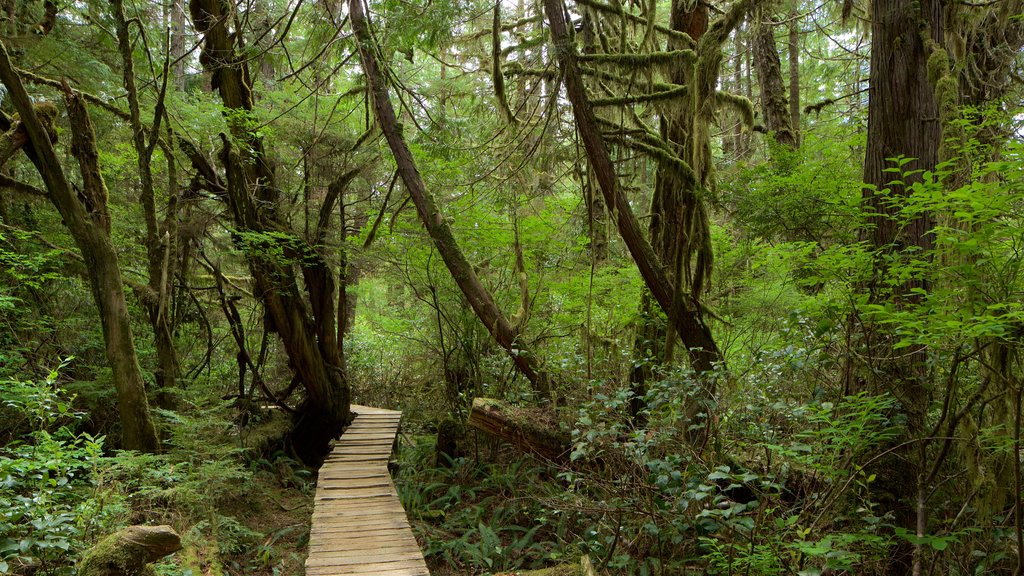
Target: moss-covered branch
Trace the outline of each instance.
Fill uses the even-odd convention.
[[[579,54],[579,62],[603,64],[611,64],[635,69],[654,66],[677,65],[683,65],[692,64],[696,58],[696,53],[692,50],[673,50],[669,51],[638,53],[585,54]]]
[[[747,128],[751,128],[754,124],[754,109],[753,104],[747,97],[740,95],[727,92],[717,91],[714,96],[717,109],[728,108],[738,113]]]
[[[624,10],[619,6],[615,6],[594,0],[577,0],[577,3],[592,9],[596,11],[620,16],[647,27],[649,23],[647,19],[643,17]],[[695,45],[694,41],[688,34],[671,29],[664,26],[655,24],[654,30],[686,45],[691,47]]]
[[[591,104],[596,107],[623,105],[629,105],[641,103],[667,100],[684,97],[688,90],[684,85],[673,89],[657,92],[596,99],[591,100]]]
[[[661,164],[668,166],[677,172],[683,181],[690,185],[696,182],[696,175],[691,166],[685,162],[676,155],[662,147],[652,143],[646,138],[642,140],[629,137],[617,132],[605,133],[605,138],[612,142],[649,155]]]

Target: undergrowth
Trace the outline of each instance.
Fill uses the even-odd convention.
[[[5,441],[0,449],[0,573],[30,576],[62,576],[75,574],[75,562],[100,538],[130,524],[170,524],[181,536],[185,550],[155,565],[159,575],[291,575],[301,574],[312,490],[312,474],[280,451],[266,456],[240,448],[238,429],[231,419],[234,410],[223,402],[204,406],[188,403],[179,411],[158,411],[163,429],[170,431],[162,455],[109,450],[104,435],[93,435],[82,430],[82,414],[76,407],[80,401],[67,391],[56,370],[38,381],[0,380],[4,392],[0,416],[0,435]]]
[[[405,446],[401,455],[401,472],[396,482],[396,487],[433,574],[482,574],[550,566],[578,552],[573,549],[575,523],[550,504],[560,489],[553,475],[557,471],[535,462],[532,458],[499,456],[497,461],[485,462],[475,458],[442,459],[441,465],[435,465],[434,438],[416,437],[411,446]]]

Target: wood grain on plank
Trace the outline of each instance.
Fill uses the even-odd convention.
[[[337,442],[319,472],[306,566],[307,576],[337,576],[351,574],[387,576],[430,576],[421,551],[414,537],[387,469],[387,465],[402,416],[400,412],[354,405],[352,409],[357,417]]]

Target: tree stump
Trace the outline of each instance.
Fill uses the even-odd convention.
[[[79,567],[79,576],[148,576],[156,573],[149,564],[182,548],[179,535],[168,525],[159,526],[131,526],[121,530],[103,539],[86,553]]]

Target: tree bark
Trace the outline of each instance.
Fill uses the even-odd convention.
[[[795,7],[789,12],[788,34],[789,80],[790,125],[796,147],[800,146],[801,119],[800,96],[800,59],[799,55],[800,41],[800,31],[797,11]]]
[[[376,116],[395,159],[399,173],[416,207],[422,222],[452,276],[480,320],[485,325],[496,342],[504,348],[518,369],[531,383],[536,394],[543,398],[549,398],[551,394],[548,378],[535,354],[519,339],[519,335],[498,307],[461,251],[451,230],[423,183],[414,159],[399,129],[397,119],[389,98],[384,76],[377,63],[376,46],[372,38],[361,0],[350,0],[349,5],[351,19]]]
[[[768,11],[762,11],[753,28],[753,56],[760,86],[760,94],[766,129],[778,144],[794,150],[797,145],[794,131],[791,124],[792,112],[786,96],[787,92],[783,81],[780,59],[774,35],[773,26],[769,19],[770,15]]]
[[[72,130],[72,153],[78,160],[82,178],[82,189],[76,193],[67,179],[53,147],[53,124],[57,109],[33,104],[11,62],[6,47],[0,44],[0,77],[27,131],[29,143],[25,151],[36,166],[48,190],[51,201],[58,210],[84,259],[93,297],[99,311],[106,352],[117,391],[123,448],[155,453],[159,448],[159,441],[149,411],[144,382],[139,366],[134,345],[117,254],[110,237],[110,219],[107,207],[107,190],[100,171],[92,125],[80,95],[65,86],[64,95]],[[50,126],[44,126],[40,116],[48,119]]]
[[[930,33],[930,40],[941,46],[944,32],[942,0],[907,2],[900,0],[872,0],[872,38],[868,130],[864,172],[863,204],[870,215],[863,236],[878,253],[876,277],[883,277],[894,260],[919,259],[933,248],[929,232],[933,225],[932,215],[925,212],[904,223],[898,215],[899,204],[891,201],[911,194],[911,185],[922,180],[922,172],[934,169],[937,163],[942,134],[934,88],[927,77],[929,50],[924,37]],[[871,347],[867,357],[877,358],[880,364],[871,368],[879,387],[892,392],[901,402],[906,421],[904,432],[894,443],[923,438],[930,399],[925,382],[925,351],[923,347],[912,349],[909,354],[893,352],[891,339],[881,328],[867,334]],[[910,444],[894,450],[877,464],[877,479],[872,488],[883,510],[894,512],[897,524],[916,534],[918,530],[916,499],[924,457],[922,444]],[[920,275],[888,290],[882,286],[870,286],[873,302],[891,301],[898,305],[921,298],[910,291],[928,288],[928,278]],[[904,574],[921,569],[919,559],[909,545],[903,543],[892,548],[889,569],[890,574]],[[911,159],[900,167],[903,173],[886,172],[897,156]]]
[[[111,0],[119,51],[122,58],[123,80],[129,106],[129,118],[137,160],[141,189],[140,197],[146,230],[145,243],[147,257],[148,293],[143,295],[142,302],[147,311],[154,336],[158,364],[154,372],[157,390],[156,401],[162,408],[174,408],[173,396],[170,392],[176,385],[179,366],[174,342],[170,298],[173,293],[169,271],[170,262],[175,258],[177,205],[176,191],[171,192],[163,222],[158,223],[156,209],[156,196],[151,162],[156,141],[159,137],[162,117],[164,113],[163,104],[166,93],[166,69],[163,87],[160,93],[150,136],[152,142],[146,143],[146,129],[142,123],[129,28],[122,0]]]
[[[261,138],[233,116],[228,122],[235,139],[245,143],[244,151],[236,151],[224,135],[221,157],[227,177],[225,196],[236,227],[234,240],[241,245],[248,239],[247,261],[270,326],[280,336],[292,369],[304,385],[306,398],[296,411],[296,424],[292,435],[293,447],[303,462],[315,465],[322,461],[331,439],[339,435],[349,419],[350,394],[337,343],[334,276],[321,253],[289,232],[284,216],[279,211],[281,196]],[[239,38],[228,30],[228,6],[219,0],[190,0],[189,9],[196,30],[204,36],[200,62],[211,75],[211,86],[218,91],[224,106],[244,118],[254,109],[247,59],[237,52]],[[296,267],[302,275],[309,304],[308,308],[300,293]],[[283,253],[283,259],[272,256],[274,251]]]

